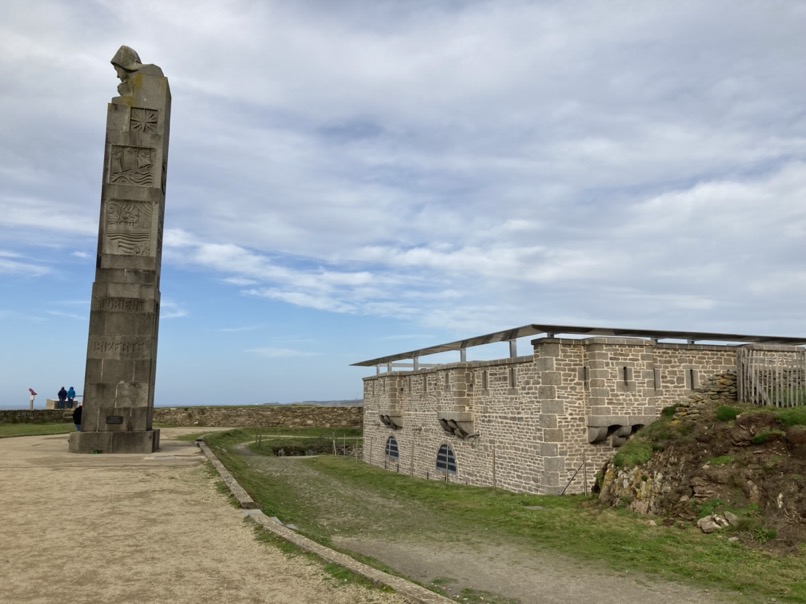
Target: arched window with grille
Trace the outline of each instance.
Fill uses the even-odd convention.
[[[457,472],[456,458],[450,446],[446,444],[441,446],[437,454],[436,465],[437,470],[455,475]]]
[[[397,440],[391,436],[386,440],[385,453],[386,457],[390,460],[396,461],[399,460],[399,452]]]

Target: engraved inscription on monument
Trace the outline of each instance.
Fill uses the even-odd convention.
[[[147,358],[148,348],[145,341],[130,339],[125,340],[93,336],[90,339],[88,350],[88,358],[133,359],[138,359]]]
[[[109,311],[132,312],[142,312],[146,309],[145,299],[108,297],[98,299],[97,306],[100,310]]]

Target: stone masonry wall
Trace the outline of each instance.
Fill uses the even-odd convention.
[[[243,407],[192,407],[154,408],[154,422],[167,426],[240,427],[313,427],[324,428],[347,427],[360,427],[362,423],[362,407],[356,406],[279,405],[277,406]],[[62,421],[72,423],[71,413],[60,410],[0,410],[0,423],[49,423]]]
[[[277,405],[273,406],[239,407],[194,407],[154,408],[154,421],[160,425],[175,426],[234,427],[312,427],[323,428],[360,427],[362,420],[362,407],[356,406]]]
[[[57,423],[59,422],[72,423],[72,411],[56,410],[51,409],[45,410],[36,409],[34,410],[0,410],[0,424],[5,423],[31,423],[35,424],[48,423]]]
[[[454,481],[479,486],[495,486],[516,492],[543,493],[579,493],[593,486],[596,472],[636,430],[657,418],[662,407],[686,400],[694,392],[703,390],[716,377],[736,372],[736,347],[726,346],[657,343],[646,339],[609,337],[581,339],[540,338],[533,341],[533,356],[440,365],[414,371],[386,373],[364,378],[364,458],[368,463],[417,477]],[[437,453],[442,445],[449,445],[456,459],[457,471],[447,475],[436,467]],[[447,431],[439,424],[442,417],[464,418],[467,435],[463,437]],[[394,414],[401,426],[396,428],[379,421],[379,412]],[[398,458],[387,457],[385,450],[391,437],[397,442]]]

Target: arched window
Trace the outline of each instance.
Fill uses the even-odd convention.
[[[445,472],[449,474],[457,474],[457,466],[455,456],[450,446],[446,444],[441,446],[438,452],[436,463],[436,469]]]
[[[390,436],[387,440],[385,450],[385,455],[391,460],[399,460],[399,453],[398,444],[395,438]]]

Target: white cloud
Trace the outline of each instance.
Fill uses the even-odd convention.
[[[43,276],[88,289],[95,251],[103,156],[105,106],[117,83],[108,59],[122,42],[136,48],[145,62],[159,63],[171,81],[173,104],[164,237],[163,289],[175,277],[174,303],[163,302],[163,318],[188,316],[212,334],[221,323],[220,310],[204,316],[209,285],[229,287],[242,313],[227,333],[264,323],[263,308],[291,308],[325,332],[376,317],[452,339],[533,322],[737,331],[806,331],[802,310],[806,220],[806,121],[803,116],[806,11],[799,3],[762,1],[565,3],[518,0],[417,3],[340,1],[338,11],[315,2],[176,0],[20,3],[10,0],[0,7],[0,70],[4,116],[0,133],[0,272],[9,279]]]
[[[48,274],[52,271],[49,267],[33,263],[16,253],[0,250],[0,273],[11,274],[19,274],[34,277],[40,277]]]
[[[189,315],[188,311],[178,302],[172,300],[162,299],[160,303],[160,319],[173,319],[185,317]]]

